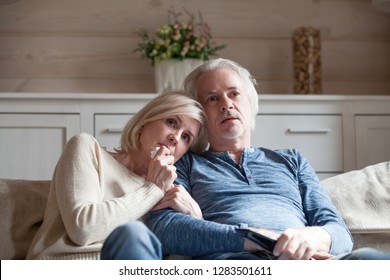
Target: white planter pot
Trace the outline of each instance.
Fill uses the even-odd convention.
[[[199,59],[185,59],[181,61],[177,59],[166,59],[161,62],[154,65],[155,70],[155,74],[156,90],[158,94],[168,89],[181,89],[182,84],[185,78],[190,72],[203,63],[203,60]]]

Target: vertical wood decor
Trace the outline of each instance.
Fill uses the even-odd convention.
[[[182,0],[111,0],[0,0],[0,92],[65,92],[150,93],[155,92],[154,70],[149,60],[140,58],[139,53],[132,53],[139,41],[135,31],[141,27],[151,32],[167,21],[167,9],[172,6],[179,10],[183,7],[195,13],[200,10],[204,19],[210,26],[213,37],[220,44],[227,44],[227,48],[220,51],[221,56],[238,61],[251,71],[259,83],[259,92],[270,94],[291,94],[294,90],[292,39],[293,30],[302,26],[312,26],[321,30],[322,74],[322,93],[341,95],[390,95],[390,14],[373,9],[369,0],[280,0],[276,1],[256,0],[200,0],[196,1]]]
[[[293,40],[293,45],[294,87],[294,93],[299,94],[318,94],[322,93],[322,85],[321,78],[322,80],[321,67],[321,42],[320,31],[312,27],[300,27],[294,31]]]

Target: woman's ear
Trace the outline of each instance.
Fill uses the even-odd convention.
[[[138,136],[140,137],[143,131],[144,126],[142,126],[138,131]]]

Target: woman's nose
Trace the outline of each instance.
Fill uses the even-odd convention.
[[[177,135],[172,133],[173,134],[169,134],[168,138],[170,142],[171,143],[172,143],[176,144],[178,141],[178,137]]]

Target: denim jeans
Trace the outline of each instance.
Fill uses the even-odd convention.
[[[162,260],[162,247],[160,242],[156,236],[141,222],[137,221],[133,221],[117,227],[108,237],[103,244],[101,252],[101,260]]]

